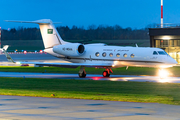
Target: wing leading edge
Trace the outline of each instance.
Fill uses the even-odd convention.
[[[39,62],[20,62],[14,61],[6,51],[7,50],[7,46],[3,49],[3,53],[4,52],[6,57],[9,62],[12,62],[18,64],[34,64],[36,66],[51,66],[60,67],[75,68],[80,66],[89,67],[97,67],[101,68],[106,67],[112,67],[112,64],[110,63],[93,64],[91,63],[53,63]]]
[[[71,68],[75,68],[80,66],[89,67],[96,67],[100,68],[107,67],[112,67],[112,64],[108,63],[102,64],[98,64],[84,63],[52,63],[38,62],[15,62],[18,64],[33,64],[39,66],[49,66],[62,67]]]

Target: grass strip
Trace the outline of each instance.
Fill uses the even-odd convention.
[[[136,82],[104,81],[82,80],[70,80],[54,79],[50,79],[22,78],[0,78],[0,94],[3,95],[12,95],[23,96],[46,97],[64,98],[83,99],[97,100],[120,101],[133,102],[156,103],[160,103],[167,104],[180,105],[180,84],[166,83],[160,83],[140,82]],[[50,95],[54,94],[54,96]]]

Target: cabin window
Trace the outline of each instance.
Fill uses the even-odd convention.
[[[113,55],[113,53],[110,53],[109,56],[112,57]]]
[[[120,54],[118,53],[115,55],[118,57],[120,57]]]
[[[126,53],[122,56],[127,57],[127,54]]]
[[[131,54],[131,58],[134,58],[135,55],[133,54]]]
[[[157,55],[159,54],[155,51],[154,50],[153,55]]]
[[[98,58],[99,56],[99,52],[96,52],[95,54]]]
[[[106,56],[106,52],[103,52],[102,55],[104,58]]]

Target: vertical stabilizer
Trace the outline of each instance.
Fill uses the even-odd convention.
[[[41,23],[39,24],[41,33],[43,40],[45,49],[52,48],[54,46],[62,44],[66,44],[65,43],[62,39],[58,33],[51,20],[47,19],[46,19],[43,21],[47,21],[48,24],[41,24]]]
[[[28,23],[32,23],[39,24],[42,37],[45,49],[52,48],[54,46],[62,44],[66,44],[68,42],[63,41],[56,29],[54,25],[53,26],[53,22],[49,19],[40,19],[42,20],[30,21],[11,21],[7,20],[7,22],[13,22]]]

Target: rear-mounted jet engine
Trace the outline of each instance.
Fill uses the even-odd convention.
[[[67,56],[70,56],[74,57],[83,55],[85,52],[85,48],[83,44],[77,43],[72,43],[74,44],[70,43],[69,44],[59,45],[53,47],[53,52]]]

